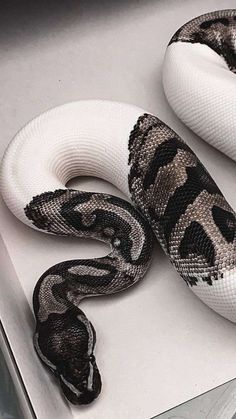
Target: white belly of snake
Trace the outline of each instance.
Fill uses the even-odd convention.
[[[236,323],[236,220],[234,212],[209,174],[193,152],[181,138],[164,123],[154,116],[135,106],[107,101],[78,101],[55,108],[34,119],[19,132],[10,144],[3,158],[1,169],[1,191],[6,204],[19,219],[31,227],[53,234],[95,238],[110,243],[112,253],[99,259],[65,261],[50,268],[38,280],[34,291],[33,304],[36,321],[34,340],[36,350],[41,360],[58,378],[64,394],[70,402],[77,404],[88,404],[97,397],[101,389],[101,380],[94,355],[96,336],[93,326],[78,306],[81,299],[87,297],[112,294],[124,290],[142,279],[150,263],[154,234],[174,266],[191,290],[213,310]],[[79,175],[90,175],[102,178],[114,184],[132,201],[133,205],[119,198],[110,195],[73,190],[66,187],[68,180]]]
[[[197,134],[206,141],[236,161],[236,119],[235,115],[236,101],[236,10],[221,10],[195,18],[181,27],[171,39],[166,52],[163,67],[163,84],[167,99],[179,118]]]

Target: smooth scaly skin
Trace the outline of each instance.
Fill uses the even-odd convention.
[[[209,47],[222,57],[223,57],[229,68],[232,72],[236,73],[236,56],[235,52],[236,30],[236,10],[232,9],[233,10],[222,10],[202,15],[184,24],[174,35],[171,39],[169,45],[175,42],[181,42],[198,43],[206,45]]]
[[[194,132],[204,140],[234,160],[236,160],[236,146],[235,137],[236,127],[235,108],[236,86],[235,82],[236,64],[236,9],[222,10],[200,16],[183,25],[172,37],[167,48],[164,59],[162,75],[163,85],[167,100],[178,117]]]
[[[209,174],[193,152],[176,133],[156,117],[145,113],[138,121],[130,137],[130,161],[131,169],[129,177],[129,185],[133,201],[149,221],[156,236],[160,243],[179,273],[189,286],[193,287],[205,282],[210,286],[216,281],[224,278],[226,274],[235,278],[236,270],[236,220],[234,212]]]
[[[142,279],[150,263],[153,244],[153,234],[147,222],[132,205],[121,199],[105,194],[100,194],[66,189],[46,193],[34,198],[25,209],[26,215],[33,221],[34,225],[51,233],[70,236],[95,238],[111,245],[113,251],[107,256],[99,259],[66,261],[54,266],[44,273],[35,287],[33,299],[33,306],[37,322],[34,340],[36,350],[43,363],[58,377],[63,391],[68,400],[75,404],[88,404],[97,397],[101,389],[101,379],[93,353],[96,340],[94,328],[80,309],[77,307],[82,298],[89,296],[107,295],[116,293],[126,289]]]
[[[129,143],[130,159],[129,187],[132,199],[143,215],[138,212],[129,204],[117,198],[103,194],[96,194],[65,189],[48,192],[33,198],[25,209],[26,216],[39,228],[52,233],[84,237],[91,237],[108,242],[112,247],[111,254],[103,258],[92,260],[75,260],[59,263],[44,273],[37,283],[34,293],[34,309],[37,322],[34,342],[38,355],[44,363],[59,379],[64,394],[73,404],[88,404],[97,397],[101,389],[101,381],[93,352],[96,339],[95,332],[91,324],[78,306],[81,299],[87,296],[107,295],[123,290],[134,284],[143,277],[149,264],[153,245],[151,227],[162,246],[177,270],[189,286],[194,290],[203,284],[210,288],[216,283],[221,283],[235,276],[236,256],[236,241],[235,237],[236,225],[235,214],[208,173],[188,146],[169,128],[157,118],[145,113],[138,121],[131,134]],[[181,41],[205,43],[224,57],[231,70],[235,72],[235,56],[233,48],[235,13],[215,12],[199,18],[183,26],[172,39],[171,42]]]

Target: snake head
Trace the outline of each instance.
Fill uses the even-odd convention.
[[[58,368],[59,378],[61,387],[63,392],[65,396],[71,403],[80,405],[83,404],[88,404],[98,397],[100,393],[101,389],[101,379],[99,371],[97,367],[96,362],[94,355],[89,355],[91,356],[86,356],[82,359],[74,359],[68,360],[68,362],[64,362],[62,368]]]
[[[98,397],[101,390],[101,377],[93,353],[96,340],[96,334],[92,325],[80,310],[72,311],[67,310],[65,313],[55,314],[51,314],[46,321],[37,323],[36,332],[34,336],[34,345],[37,353],[41,360],[59,380],[63,392],[66,398],[73,404],[88,404]]]
[[[71,403],[79,405],[84,404],[89,404],[99,396],[101,389],[101,379],[100,375],[93,352],[96,340],[96,334],[92,325],[80,309],[81,314],[76,316],[76,321],[72,324],[77,327],[77,331],[72,339],[73,334],[71,334],[70,345],[70,350],[68,350],[68,354],[74,354],[63,361],[64,362],[57,366],[57,372],[59,376],[60,384],[63,392],[65,396]]]

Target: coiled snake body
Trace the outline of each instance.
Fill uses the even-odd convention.
[[[3,159],[1,171],[1,190],[4,200],[15,215],[29,226],[53,234],[95,238],[109,243],[112,249],[110,254],[99,259],[66,261],[53,266],[42,275],[34,289],[33,304],[36,320],[36,329],[34,337],[35,348],[41,360],[58,378],[65,396],[74,404],[89,404],[101,391],[101,380],[93,352],[96,340],[95,329],[78,306],[83,297],[112,294],[126,289],[142,279],[150,263],[153,244],[153,231],[173,264],[192,291],[214,310],[232,321],[236,322],[236,220],[234,212],[209,174],[193,152],[181,138],[164,123],[157,118],[134,106],[107,101],[82,101],[67,104],[53,109],[37,117],[19,132],[9,146]],[[69,179],[80,174],[101,177],[111,182],[130,198],[136,207],[121,199],[110,195],[73,190],[64,187]],[[215,12],[200,20],[202,26],[194,26],[194,42],[198,42],[201,30],[214,31],[214,25],[228,27],[230,32],[235,31],[235,12],[230,11],[223,16],[230,21],[229,26]],[[230,68],[234,69],[235,55],[224,41],[224,49],[213,49],[223,56]],[[181,42],[185,32],[180,30],[172,41]]]

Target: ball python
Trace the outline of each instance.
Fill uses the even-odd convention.
[[[236,221],[235,214],[216,184],[190,147],[169,127],[157,117],[136,106],[108,101],[77,101],[54,108],[38,116],[19,131],[6,150],[1,165],[0,187],[2,195],[8,207],[17,218],[29,226],[45,233],[97,239],[109,244],[112,250],[107,256],[95,259],[66,261],[49,268],[39,279],[33,292],[33,306],[36,322],[34,345],[41,362],[58,378],[64,396],[73,404],[88,404],[98,396],[101,390],[101,379],[94,354],[96,335],[93,326],[79,307],[80,301],[86,297],[113,294],[126,289],[141,280],[150,265],[154,238],[156,237],[175,268],[188,286],[204,303],[229,320],[236,322]],[[66,184],[71,178],[81,175],[91,175],[109,181],[126,195],[127,201],[108,194],[87,192],[67,188]],[[205,20],[215,17],[214,13]]]

